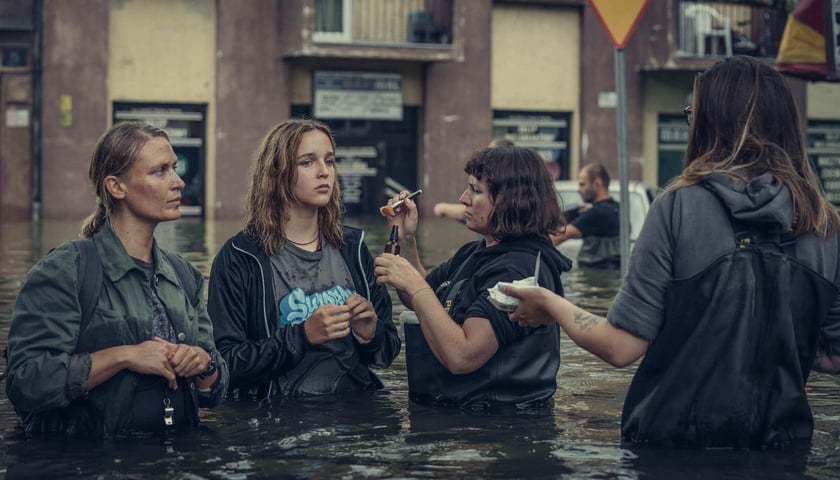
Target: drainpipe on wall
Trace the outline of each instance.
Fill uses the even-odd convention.
[[[34,225],[40,222],[42,205],[42,192],[41,187],[42,183],[41,154],[41,91],[42,87],[41,74],[43,10],[42,0],[33,0],[33,14],[34,32],[32,58],[31,121],[31,219]]]

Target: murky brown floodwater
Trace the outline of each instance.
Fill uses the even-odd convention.
[[[616,370],[576,347],[564,336],[561,342],[562,361],[554,407],[548,412],[513,416],[485,415],[429,408],[409,403],[403,353],[391,368],[380,373],[388,389],[369,399],[337,402],[280,402],[274,405],[231,402],[203,414],[203,429],[188,436],[95,442],[34,440],[24,438],[17,428],[17,419],[4,393],[0,393],[0,474],[8,478],[333,478],[594,478],[733,479],[840,478],[840,387],[832,376],[813,374],[809,388],[817,429],[810,452],[742,452],[639,449],[621,444],[619,434],[620,408],[634,368]],[[27,223],[0,223],[0,343],[4,345],[15,297],[29,267],[52,247],[77,235],[78,221],[45,223],[37,230]],[[207,275],[216,248],[241,227],[238,223],[208,223],[186,219],[158,227],[159,242],[182,253]],[[590,272],[575,269],[563,278],[568,297],[588,309],[604,314],[621,281],[616,273]],[[460,245],[476,236],[457,223],[430,217],[421,224],[422,259],[431,266],[450,256]],[[387,228],[380,218],[348,219],[346,223],[365,227],[367,243],[376,254],[386,240]],[[395,297],[395,320],[403,308]]]

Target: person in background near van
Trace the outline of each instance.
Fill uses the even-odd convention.
[[[98,253],[102,274],[101,292],[91,318],[82,318],[78,285],[86,279],[78,275],[79,250],[69,241],[56,248],[31,269],[17,298],[9,332],[7,395],[21,417],[26,432],[57,432],[88,436],[113,436],[117,434],[159,431],[170,428],[165,420],[167,412],[173,428],[198,425],[198,407],[212,407],[224,399],[228,369],[215,350],[212,328],[203,299],[203,275],[181,258],[194,278],[195,291],[185,291],[174,265],[170,264],[153,237],[157,223],[179,219],[181,190],[185,185],[176,172],[176,158],[165,131],[135,122],[116,124],[101,137],[90,160],[89,177],[98,200],[97,210],[86,220],[81,235],[92,240]]]
[[[438,202],[433,207],[433,212],[435,216],[450,218],[465,223],[466,206],[460,203],[456,203]],[[488,143],[487,148],[501,147],[506,146],[514,146],[514,142],[504,138],[495,138]]]
[[[428,380],[409,390],[414,401],[446,406],[484,407],[539,404],[548,401],[556,391],[556,375],[560,364],[559,327],[546,320],[545,328],[519,327],[508,320],[506,312],[498,309],[488,300],[489,290],[502,280],[508,282],[534,276],[536,261],[540,258],[539,284],[554,292],[563,293],[560,275],[571,267],[571,262],[552,246],[548,236],[562,228],[562,215],[558,203],[543,201],[554,196],[553,183],[541,157],[534,150],[517,147],[496,147],[479,151],[466,163],[469,185],[459,200],[466,206],[466,227],[483,237],[461,247],[453,257],[428,273],[419,257],[416,240],[418,217],[416,204],[409,199],[388,223],[399,226],[401,255],[382,254],[375,259],[377,282],[395,288],[403,304],[416,313],[425,342],[428,363],[422,372]],[[388,203],[404,198],[409,192],[403,192]]]
[[[387,368],[400,351],[401,342],[391,317],[391,300],[386,288],[376,283],[373,261],[361,230],[341,225],[341,206],[333,136],[327,125],[313,120],[291,119],[274,126],[265,137],[251,167],[244,229],[225,243],[213,261],[209,287],[209,306],[217,344],[231,370],[231,388],[235,393],[263,398],[275,395],[296,397],[351,394],[384,388],[382,382],[369,368]]]
[[[564,232],[556,239],[555,245],[569,239],[582,237],[583,241],[578,257],[579,266],[606,269],[619,269],[621,264],[619,204],[609,195],[610,178],[605,166],[598,164],[588,164],[581,169],[579,175],[579,192],[583,201],[592,205],[576,209],[564,211],[568,223]]]
[[[622,438],[638,444],[739,448],[808,447],[814,427],[805,387],[810,371],[840,372],[840,247],[837,210],[822,197],[820,185],[808,161],[797,109],[787,83],[774,68],[751,57],[730,57],[715,64],[695,79],[693,105],[685,110],[691,126],[684,171],[653,205],[633,251],[627,276],[605,319],[585,311],[552,292],[541,288],[502,288],[503,292],[521,299],[510,319],[518,325],[540,325],[552,317],[577,344],[618,367],[629,365],[644,355],[627,394],[622,415]]]

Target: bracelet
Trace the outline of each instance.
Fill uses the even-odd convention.
[[[419,293],[425,290],[432,290],[432,288],[427,286],[428,287],[422,287],[410,295],[410,301],[414,302],[413,301],[414,297]]]

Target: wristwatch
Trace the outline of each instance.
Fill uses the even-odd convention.
[[[197,375],[197,378],[204,379],[212,375],[216,372],[217,368],[217,358],[215,350],[207,349],[205,348],[210,357],[210,361],[207,370]]]

